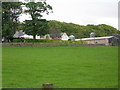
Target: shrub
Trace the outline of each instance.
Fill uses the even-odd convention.
[[[13,39],[12,43],[13,42],[24,42],[24,39]]]
[[[59,38],[54,38],[54,40],[62,40]]]
[[[38,43],[40,42],[41,43],[49,43],[53,41],[54,40],[44,39],[25,39],[24,38],[25,42],[30,42],[35,43],[33,42]]]

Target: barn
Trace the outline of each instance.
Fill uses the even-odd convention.
[[[108,36],[104,37],[96,37],[88,38],[76,39],[76,41],[84,41],[88,43],[89,44],[101,44],[115,46],[113,45],[118,45],[118,38],[114,36]]]

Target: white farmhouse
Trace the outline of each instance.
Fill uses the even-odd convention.
[[[61,36],[61,40],[68,40],[69,38],[67,34],[66,33],[62,33]]]

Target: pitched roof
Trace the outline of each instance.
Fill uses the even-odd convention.
[[[113,37],[115,36],[108,36],[104,37],[100,37],[88,38],[76,39],[75,38],[76,41],[85,40],[93,40],[97,39],[95,40],[102,39],[108,39]]]

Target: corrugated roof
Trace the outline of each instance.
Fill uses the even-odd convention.
[[[76,39],[75,38],[76,41],[85,40],[93,40],[97,39],[95,40],[102,39],[108,39],[113,37],[115,36],[108,36],[104,37],[100,37],[88,38]]]

